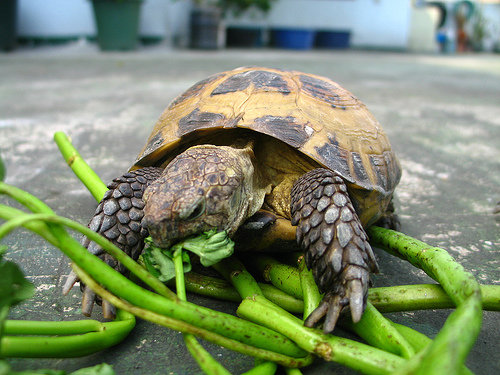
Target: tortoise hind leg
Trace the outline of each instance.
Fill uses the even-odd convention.
[[[352,205],[343,179],[333,171],[321,168],[310,171],[297,180],[291,192],[291,203],[292,225],[297,225],[296,239],[305,253],[306,264],[312,271],[319,289],[326,294],[320,304],[306,320],[305,325],[310,327],[316,324],[325,315],[323,330],[330,333],[334,328],[340,313],[346,306],[350,307],[352,319],[356,322],[360,319],[366,305],[370,271],[377,272],[378,268],[373,252],[367,240],[367,236]]]
[[[147,167],[135,171],[129,172],[113,180],[108,186],[109,190],[105,194],[89,224],[89,228],[105,237],[135,260],[139,257],[144,245],[143,241],[148,232],[141,226],[144,204],[142,198],[145,189],[149,184],[160,176],[162,168]],[[109,265],[122,273],[126,272],[124,267],[108,254],[97,244],[84,237],[81,244],[91,253],[99,257]],[[81,285],[83,293],[82,302],[82,311],[84,315],[90,316],[96,296],[91,289]],[[104,300],[103,304],[103,313],[105,318],[114,318],[114,307]],[[67,280],[62,292],[67,293],[78,279],[73,272]]]
[[[398,215],[395,212],[395,208],[393,203],[393,199],[392,197],[387,207],[386,211],[381,217],[374,225],[389,229],[395,230],[396,231],[400,231],[401,225]]]

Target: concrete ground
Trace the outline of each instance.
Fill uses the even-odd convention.
[[[385,128],[400,159],[404,172],[396,194],[396,206],[401,218],[403,232],[436,246],[444,248],[483,284],[500,284],[500,224],[491,211],[500,197],[500,57],[491,55],[441,56],[347,51],[292,52],[269,50],[232,50],[216,52],[174,51],[156,47],[132,53],[101,54],[89,46],[70,45],[64,47],[23,50],[0,56],[0,152],[7,166],[7,182],[29,191],[44,200],[59,214],[86,224],[97,205],[62,160],[52,138],[54,131],[62,130],[69,134],[82,155],[106,182],[129,168],[143,145],[156,119],[171,100],[194,83],[210,74],[244,65],[259,65],[304,71],[332,77],[364,101]],[[141,321],[125,342],[110,350],[78,359],[9,360],[15,369],[52,368],[71,370],[103,362],[113,364],[118,374],[191,374],[201,372],[183,346],[181,335]],[[9,248],[8,258],[17,261],[38,288],[35,297],[12,310],[11,318],[55,320],[79,318],[79,289],[62,298],[60,290],[69,269],[67,260],[55,249],[33,234],[18,231],[3,241]],[[481,332],[467,362],[473,372],[484,375],[500,373],[500,313],[485,312]],[[381,273],[374,277],[375,286],[431,282],[427,275],[377,249]],[[387,314],[391,319],[418,329],[431,337],[437,333],[451,310]],[[251,368],[253,360],[210,344],[207,348],[234,374]],[[337,365],[319,361],[304,374],[350,374],[354,372]],[[237,305],[190,296],[190,300],[233,313]]]

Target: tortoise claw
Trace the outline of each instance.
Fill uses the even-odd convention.
[[[94,291],[87,287],[85,287],[82,298],[82,312],[84,316],[90,317],[93,309],[94,303],[96,299],[96,295]]]
[[[348,307],[350,308],[352,321],[355,323],[359,322],[363,314],[365,307],[365,292],[361,280],[355,279],[347,281],[347,287],[345,293],[345,297],[343,291],[330,292],[326,294],[319,305],[307,318],[303,324],[307,327],[313,327],[318,324],[321,319],[325,317],[323,328],[324,333],[330,333],[334,330],[341,313]]]
[[[79,279],[75,272],[73,271],[71,271],[71,272],[68,276],[62,290],[63,295],[67,295],[71,289],[72,289],[75,284],[75,283],[79,281]]]
[[[338,295],[336,295],[331,298],[323,327],[324,333],[329,333],[333,331],[335,327],[341,312],[345,308],[346,302]]]
[[[304,322],[305,327],[313,328],[321,320],[323,316],[325,316],[329,308],[330,304],[327,299],[329,295],[325,295],[325,296],[317,308],[311,312]]]
[[[326,294],[319,305],[307,318],[304,323],[305,326],[311,328],[317,325],[322,318],[325,317],[323,328],[324,333],[329,333],[333,331],[340,316],[345,307],[349,305],[349,299],[346,298],[332,292]]]
[[[349,305],[351,312],[351,317],[353,322],[355,323],[359,322],[361,318],[364,311],[365,305],[364,296],[365,298],[365,292],[362,283],[358,278],[353,280],[349,280],[347,286],[347,296],[349,300]]]
[[[102,309],[104,318],[109,319],[114,319],[116,316],[116,309],[114,305],[105,300],[103,300],[102,305]]]

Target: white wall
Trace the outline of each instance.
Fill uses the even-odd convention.
[[[270,27],[293,27],[332,30],[346,29],[351,31],[351,45],[361,47],[406,48],[410,23],[411,0],[276,0],[271,10],[263,21],[259,22]],[[230,25],[248,25],[256,23],[255,16],[228,20]]]
[[[355,47],[386,48],[398,48],[405,49],[411,47],[412,13],[411,0],[276,0],[269,14],[264,17],[259,12],[253,12],[253,17],[248,15],[227,21],[229,25],[263,25],[267,27],[296,27],[333,30],[338,29],[347,29],[351,31],[351,44]],[[18,22],[19,35],[23,37],[56,38],[88,36],[95,35],[95,27],[90,0],[19,0]],[[142,36],[164,37],[167,41],[175,40],[185,44],[188,36],[189,12],[192,6],[190,0],[144,0],[141,17],[140,32]],[[485,16],[489,19],[489,29],[493,32],[488,41],[490,46],[500,37],[500,5],[484,5]]]
[[[38,0],[18,0],[18,35],[29,37],[66,37],[94,35],[94,23],[90,1],[84,0],[46,0],[42,1]]]
[[[91,1],[85,0],[18,0],[18,35],[23,37],[55,38],[92,36],[96,34]],[[191,4],[187,1],[149,0],[145,0],[141,9],[140,32],[141,36],[175,37],[180,33],[187,33],[188,16]]]
[[[491,50],[495,47],[500,49],[500,4],[484,4],[479,7],[483,14],[486,20],[486,29],[488,34],[485,38],[484,42],[484,46],[487,51]]]

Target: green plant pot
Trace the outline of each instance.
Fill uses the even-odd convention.
[[[118,50],[132,50],[137,47],[139,19],[141,4],[142,0],[92,0],[97,29],[98,33],[97,38],[100,49],[105,51]]]
[[[16,44],[17,30],[16,26],[17,22],[17,0],[0,0],[0,50],[11,50],[15,48]]]

